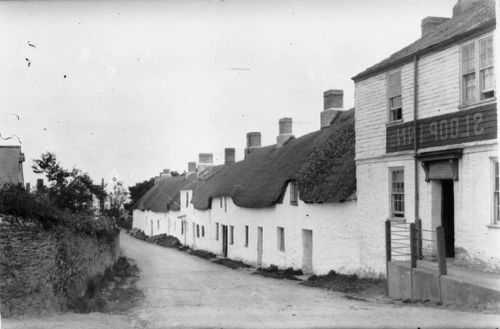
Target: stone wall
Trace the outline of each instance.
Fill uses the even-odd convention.
[[[65,311],[73,300],[85,294],[87,287],[87,282],[96,275],[104,273],[105,269],[113,265],[119,256],[119,232],[110,237],[97,237],[82,233],[75,233],[65,227],[61,226],[47,230],[41,227],[40,223],[33,221],[21,221],[11,216],[0,215],[0,281],[1,315],[5,317],[9,316],[27,314],[37,314],[55,311]]]

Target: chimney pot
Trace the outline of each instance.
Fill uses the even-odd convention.
[[[225,164],[235,163],[235,148],[225,148]]]
[[[444,17],[440,17],[428,16],[430,17],[425,17],[421,22],[421,35],[422,37],[428,34],[434,30],[438,26],[449,20],[449,18]]]

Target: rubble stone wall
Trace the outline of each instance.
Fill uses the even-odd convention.
[[[65,311],[71,301],[85,294],[88,281],[97,275],[104,273],[105,269],[113,265],[119,257],[119,232],[109,237],[97,237],[82,233],[75,233],[65,227],[60,226],[46,230],[36,221],[24,221],[17,220],[11,216],[0,215],[0,285],[1,315],[5,317],[26,314],[38,314],[56,311]]]

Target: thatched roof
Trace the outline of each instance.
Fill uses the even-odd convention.
[[[245,160],[231,164],[215,167],[210,174],[199,178],[190,187],[194,189],[192,202],[195,208],[202,210],[210,208],[212,197],[230,196],[235,204],[241,207],[254,208],[260,208],[272,206],[281,200],[288,181],[297,180],[299,188],[299,196],[305,202],[313,203],[334,202],[344,201],[355,192],[354,135],[354,109],[339,114],[331,126],[289,141],[283,147],[279,148],[274,145],[264,147],[253,150]]]
[[[375,65],[374,65],[352,78],[356,82],[392,68],[412,61],[415,55],[422,55],[430,52],[435,51],[441,47],[447,47],[473,35],[487,31],[495,28],[496,24],[495,15],[495,1],[491,0],[483,0],[477,2],[467,11],[462,14],[452,18],[436,27],[433,31],[425,35],[416,41]]]
[[[191,174],[187,175],[183,175],[174,177],[166,177],[162,178],[134,205],[133,209],[146,210],[150,210],[156,212],[165,212],[169,210],[180,210],[180,190],[185,186],[193,182],[196,176],[195,174]]]

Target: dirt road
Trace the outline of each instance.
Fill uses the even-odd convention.
[[[214,327],[235,328],[250,327],[283,328],[329,327],[412,327],[462,327],[466,328],[481,327],[498,327],[500,323],[500,315],[468,312],[419,306],[382,304],[345,299],[341,294],[314,288],[305,287],[291,281],[270,279],[250,274],[249,270],[233,270],[173,249],[168,249],[142,242],[122,233],[121,240],[123,253],[136,261],[141,271],[141,277],[137,285],[144,293],[145,297],[142,303],[124,315],[114,315],[95,313],[86,315],[70,313],[36,319],[10,319],[2,321],[2,328],[173,328]]]

